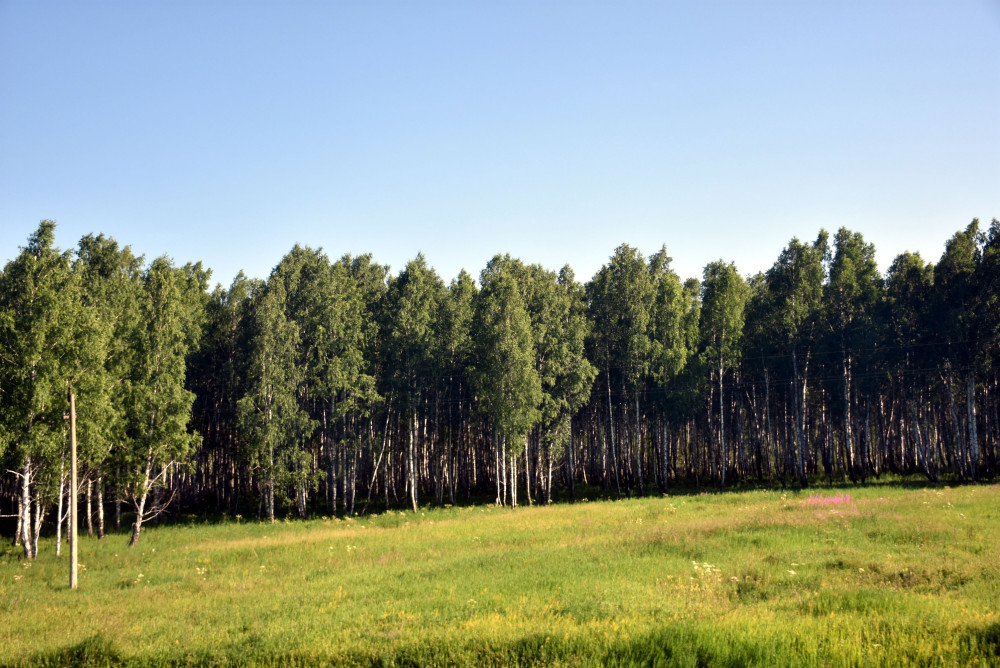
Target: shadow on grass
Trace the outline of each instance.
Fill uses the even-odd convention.
[[[717,633],[711,629],[680,625],[606,643],[583,637],[565,639],[533,634],[512,642],[486,641],[455,645],[419,642],[375,648],[370,652],[349,650],[332,656],[301,650],[284,651],[267,646],[263,641],[235,644],[210,650],[171,653],[166,655],[123,656],[110,641],[99,635],[53,653],[36,656],[20,665],[43,666],[379,666],[407,667],[430,666],[517,666],[562,664],[586,666],[717,666],[734,668],[749,666],[852,665],[858,656],[836,654],[836,647],[829,645],[818,651],[813,643],[783,636],[778,629],[764,643],[749,638]],[[933,659],[946,659],[945,663],[996,665],[1000,655],[1000,624],[994,623],[983,627],[968,627],[960,636],[956,655],[949,657],[932,657],[913,652],[906,639],[900,636],[898,648],[885,647],[868,658],[876,665],[922,665]]]
[[[81,666],[86,668],[125,665],[125,660],[114,647],[112,642],[101,635],[97,634],[77,644],[47,654],[37,655],[22,664],[15,663],[10,665],[41,666]]]

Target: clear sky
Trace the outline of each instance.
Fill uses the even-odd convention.
[[[241,269],[263,278],[295,242],[322,247],[333,257],[369,252],[396,272],[419,251],[449,281],[463,266],[476,276],[491,256],[502,251],[555,270],[567,263],[586,281],[624,241],[651,255],[664,243],[682,277],[695,276],[713,259],[733,260],[744,275],[768,268],[791,237],[813,239],[820,227],[857,229],[875,244],[883,269],[900,251],[913,250],[936,262],[947,238],[974,218],[1000,217],[1000,0],[849,0],[765,2],[594,1],[204,2],[39,2],[0,0],[0,264],[15,255],[42,218],[57,220],[57,245],[72,247],[84,233],[102,231],[150,258],[166,253],[180,263],[202,259],[224,285]]]

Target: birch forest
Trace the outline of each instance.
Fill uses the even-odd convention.
[[[579,281],[569,266],[554,270],[497,254],[476,277],[464,272],[447,282],[419,255],[395,273],[369,255],[332,258],[319,249],[295,245],[263,281],[239,274],[227,285],[212,286],[210,271],[199,263],[178,266],[165,256],[149,261],[109,237],[88,235],[70,250],[55,246],[55,224],[44,220],[0,275],[0,528],[32,559],[42,538],[60,550],[68,508],[69,390],[75,395],[79,449],[81,525],[94,536],[121,530],[135,545],[145,524],[168,514],[225,515],[271,520],[320,514],[344,516],[445,504],[544,504],[596,493],[617,497],[669,493],[675,485],[718,489],[749,484],[806,486],[819,479],[864,482],[890,473],[967,482],[996,477],[1000,434],[1000,221],[984,226],[976,219],[950,237],[936,263],[913,253],[900,253],[882,275],[870,243],[846,228],[805,241],[793,237],[766,272],[745,277],[731,262],[711,262],[699,277],[679,277],[664,247],[650,255],[622,244],[588,282]]]

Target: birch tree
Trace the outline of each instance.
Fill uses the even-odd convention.
[[[531,315],[535,361],[534,365],[539,378],[541,390],[538,419],[539,435],[539,446],[545,449],[545,474],[540,476],[544,486],[545,502],[551,502],[552,469],[554,461],[562,457],[569,443],[572,418],[590,396],[597,370],[586,357],[585,342],[590,330],[586,317],[586,304],[582,286],[576,282],[572,269],[566,264],[557,275],[534,264],[530,269],[532,304],[529,309]]]
[[[132,354],[131,343],[141,319],[137,308],[142,276],[142,258],[134,255],[128,246],[120,247],[115,240],[102,236],[85,235],[78,244],[78,257],[74,270],[80,274],[84,302],[93,312],[101,331],[99,346],[102,362],[86,377],[93,391],[77,388],[78,403],[82,408],[78,421],[81,460],[89,464],[97,491],[98,525],[97,536],[104,537],[103,495],[106,477],[118,452],[129,448],[129,442],[126,388],[131,374]],[[116,526],[121,516],[116,512]]]
[[[719,422],[718,433],[718,472],[720,488],[725,485],[728,455],[726,450],[725,427],[724,377],[726,370],[737,362],[740,352],[740,346],[743,329],[746,303],[749,296],[749,288],[738,272],[734,264],[717,261],[705,266],[702,284],[701,328],[705,359],[712,362],[712,374],[717,382]],[[716,467],[712,467],[714,477]]]
[[[645,260],[638,250],[624,244],[617,248],[606,265],[602,267],[587,286],[595,342],[591,345],[599,370],[603,371],[608,413],[608,432],[616,489],[620,486],[620,471],[624,473],[632,470],[629,453],[625,449],[634,451],[638,463],[642,456],[640,418],[640,390],[648,368],[650,344],[648,327],[654,292],[653,282]],[[617,437],[612,407],[617,403],[619,407],[619,434],[629,434],[629,423],[633,423],[631,442]],[[628,419],[629,392],[634,402],[634,419]],[[626,488],[631,489],[632,476],[626,476]],[[623,461],[619,462],[619,445],[623,446]],[[613,385],[618,391],[618,401],[614,402]],[[641,486],[641,464],[638,473]]]
[[[263,481],[263,496],[266,516],[272,524],[275,519],[276,492],[279,485],[285,483],[290,466],[298,464],[298,444],[301,437],[311,426],[307,414],[301,409],[296,394],[304,376],[304,369],[298,365],[298,327],[286,318],[284,285],[282,281],[276,280],[265,285],[257,283],[253,290],[253,299],[249,321],[251,346],[246,373],[246,393],[237,403],[237,410],[240,440],[247,460]]]
[[[854,367],[860,362],[862,373],[867,376],[871,371],[872,350],[877,340],[875,312],[881,298],[882,280],[876,264],[874,246],[865,242],[861,234],[840,227],[834,238],[834,251],[829,280],[824,289],[826,321],[834,348],[839,351],[841,385],[840,390],[844,448],[847,470],[852,479],[866,476],[866,457],[857,455],[857,444],[853,428],[852,409]]]
[[[188,355],[200,337],[200,300],[196,303],[196,290],[203,290],[208,275],[194,275],[201,270],[194,267],[176,268],[169,259],[160,256],[144,271],[138,304],[139,324],[133,333],[131,371],[126,390],[130,445],[120,459],[125,474],[125,491],[134,506],[136,514],[129,546],[137,544],[144,521],[162,513],[173,499],[172,491],[166,499],[160,498],[160,491],[169,490],[169,477],[174,466],[186,462],[200,441],[199,435],[188,430],[194,394],[185,388]]]
[[[808,375],[817,317],[821,304],[828,236],[822,229],[815,242],[808,244],[793,238],[766,275],[767,289],[771,293],[769,302],[772,308],[772,332],[780,337],[791,363],[793,390],[793,416],[795,439],[795,469],[800,485],[808,485],[808,457],[806,423]]]
[[[541,382],[534,365],[535,357],[530,320],[516,280],[510,270],[502,270],[481,276],[482,288],[477,297],[473,328],[476,344],[474,381],[481,409],[488,417],[498,442],[498,485],[502,483],[503,492],[498,486],[497,503],[517,504],[517,457],[523,449],[523,440],[538,418],[542,393]],[[505,471],[509,462],[509,488]]]
[[[697,280],[686,288],[672,266],[665,246],[648,260],[655,293],[650,312],[649,329],[650,351],[650,390],[663,420],[678,419],[685,415],[691,388],[686,386],[681,377],[699,346],[700,292]],[[662,423],[660,438],[660,491],[667,492],[670,465],[670,447],[667,444],[667,425]]]
[[[428,266],[424,257],[418,254],[389,284],[386,300],[386,346],[387,372],[391,374],[393,391],[398,401],[408,436],[406,456],[407,488],[412,511],[417,512],[420,480],[418,465],[419,414],[436,369],[434,353],[437,349],[437,325],[438,305],[444,294],[445,286],[434,270]]]
[[[959,454],[960,470],[963,476],[978,480],[980,457],[976,405],[976,362],[980,357],[976,314],[977,286],[975,281],[980,252],[979,246],[980,236],[978,219],[974,219],[966,228],[953,235],[946,244],[945,250],[934,270],[935,305],[934,332],[938,341],[944,346],[945,353],[942,360],[945,366],[946,381],[951,403],[955,404],[952,376],[957,373],[964,377],[966,434],[958,434],[959,442],[965,446]],[[962,430],[957,415],[954,419],[956,430]]]
[[[443,400],[447,407],[447,437],[444,450],[439,457],[439,469],[448,480],[439,479],[436,487],[438,504],[443,503],[444,487],[448,490],[450,503],[454,504],[458,474],[457,465],[458,442],[462,434],[465,415],[470,409],[472,402],[469,369],[472,359],[472,345],[471,330],[475,301],[478,290],[471,276],[464,269],[449,285],[447,296],[440,303],[438,353],[445,389]]]
[[[19,479],[19,537],[27,558],[36,558],[42,522],[50,502],[57,497],[61,500],[65,456],[68,450],[68,433],[63,417],[68,408],[67,388],[72,385],[83,403],[94,410],[84,415],[79,425],[85,438],[80,458],[92,462],[95,442],[107,426],[107,384],[103,366],[108,336],[92,304],[88,303],[81,288],[80,273],[73,270],[71,251],[63,252],[54,246],[55,223],[43,220],[20,254],[6,266],[0,278],[0,385],[4,388],[0,404],[0,439],[8,442],[10,460]]]

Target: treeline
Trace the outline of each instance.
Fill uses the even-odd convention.
[[[664,249],[650,256],[623,244],[587,284],[578,283],[568,265],[557,273],[507,256],[493,257],[476,281],[464,271],[447,285],[419,254],[395,275],[368,255],[332,260],[321,251],[296,245],[263,281],[240,276],[208,292],[210,273],[198,263],[178,267],[165,257],[146,263],[110,238],[87,235],[72,252],[54,246],[54,224],[45,220],[0,275],[0,456],[6,473],[0,483],[1,506],[28,558],[36,554],[43,523],[55,523],[58,551],[67,506],[68,390],[76,396],[86,527],[103,537],[107,509],[120,530],[123,503],[128,508],[134,545],[144,523],[169,508],[273,518],[284,513],[351,515],[377,509],[486,499],[510,506],[575,497],[576,484],[599,485],[614,495],[662,493],[678,480],[721,487],[743,480],[806,484],[817,476],[864,481],[885,472],[976,480],[997,471],[1000,322],[1000,221],[983,230],[977,219],[950,239],[937,264],[903,252],[881,276],[870,244],[846,228],[806,243],[793,238],[768,271],[745,279],[732,263],[712,262],[699,279],[680,279]]]

